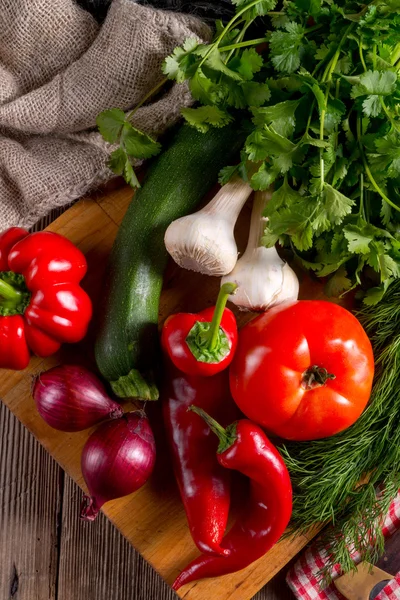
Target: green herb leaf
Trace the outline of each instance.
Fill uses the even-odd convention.
[[[271,93],[266,83],[260,83],[252,81],[247,81],[242,83],[242,90],[247,104],[251,107],[260,107],[271,98]]]
[[[128,160],[127,154],[123,148],[119,148],[112,152],[109,158],[108,166],[114,173],[118,175],[122,175],[124,171],[125,164]]]
[[[299,68],[301,58],[302,42],[304,34],[304,30],[302,26],[294,22],[290,22],[285,25],[285,32],[281,31],[275,31],[270,36],[270,50],[274,67],[280,72],[291,73],[295,72]]]
[[[245,80],[249,80],[253,79],[254,74],[260,71],[262,67],[263,63],[263,59],[261,55],[257,53],[255,49],[251,48],[252,49],[246,49],[242,52],[241,56],[238,60],[238,64],[236,70]],[[231,63],[230,65],[231,69],[232,67]]]
[[[203,106],[196,108],[184,108],[181,112],[187,122],[194,127],[203,133],[207,131],[210,126],[219,127],[223,127],[227,124],[232,121],[232,117],[227,112],[222,110],[216,106]]]
[[[133,168],[128,159],[125,163],[123,174],[125,180],[131,187],[135,188],[139,188],[141,187]]]
[[[275,180],[278,174],[276,170],[268,167],[266,163],[263,163],[257,172],[253,174],[250,180],[251,187],[255,190],[264,190],[270,187],[270,186]]]
[[[125,122],[125,115],[122,110],[114,108],[102,112],[97,116],[96,123],[100,133],[105,140],[110,143],[116,143],[118,140]]]
[[[121,135],[121,143],[123,147],[128,155],[138,159],[146,159],[158,154],[161,150],[161,144],[155,141],[149,136],[133,127],[130,123],[125,123]]]
[[[339,297],[342,293],[347,291],[351,289],[353,285],[351,281],[347,276],[347,271],[343,265],[338,268],[335,274],[331,277],[325,286],[325,292],[328,297]]]

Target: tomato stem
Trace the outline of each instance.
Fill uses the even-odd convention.
[[[303,373],[302,380],[302,387],[307,390],[310,390],[325,385],[328,380],[332,380],[337,377],[333,374],[329,373],[326,369],[317,365],[312,365]]]

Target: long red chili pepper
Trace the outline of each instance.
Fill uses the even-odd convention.
[[[186,513],[191,534],[196,545],[202,552],[220,554],[225,551],[219,547],[226,528],[230,503],[230,473],[219,464],[216,458],[217,440],[210,432],[208,425],[192,412],[188,412],[188,407],[194,402],[206,410],[215,417],[229,422],[238,415],[237,409],[229,393],[229,379],[226,371],[209,378],[196,377],[182,373],[169,363],[165,384],[161,392],[165,426],[172,455],[174,471]]]
[[[165,353],[179,370],[190,375],[200,375],[204,377],[212,376],[228,367],[233,358],[236,349],[238,336],[235,316],[230,309],[225,308],[228,296],[236,292],[237,285],[233,283],[226,283],[221,287],[215,307],[210,307],[196,314],[190,313],[178,313],[169,317],[164,324],[161,339],[162,346]]]
[[[224,468],[237,470],[250,478],[250,496],[235,524],[223,540],[221,546],[230,552],[228,556],[200,556],[189,564],[174,582],[173,589],[177,590],[183,585],[195,580],[228,574],[242,569],[261,557],[279,540],[289,521],[292,509],[292,489],[289,474],[281,456],[260,427],[251,421],[244,419],[234,423],[225,429],[198,407],[194,406],[190,409],[202,416],[219,438],[218,461]]]

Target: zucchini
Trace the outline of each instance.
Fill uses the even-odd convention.
[[[164,235],[167,227],[174,220],[195,210],[202,198],[216,181],[219,170],[229,162],[242,145],[244,138],[232,124],[221,129],[211,129],[205,133],[201,133],[185,124],[176,130],[166,149],[152,163],[142,187],[136,192],[121,225],[112,249],[106,274],[104,303],[95,345],[95,357],[98,368],[118,396],[154,400],[158,398],[158,391],[154,377],[154,367],[159,363],[158,348],[158,311],[164,271],[168,261],[168,255],[164,245]]]

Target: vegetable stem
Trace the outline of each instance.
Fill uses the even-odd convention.
[[[337,64],[340,54],[343,45],[349,34],[356,24],[354,22],[349,25],[340,41],[336,51],[333,57],[330,62],[327,66],[324,73],[321,81],[323,82],[331,80],[333,72]]]
[[[387,107],[382,96],[379,96],[380,103],[384,111],[392,126],[395,130],[400,131],[400,129],[397,124],[394,120],[393,117]]]
[[[363,52],[362,44],[360,41],[359,46],[359,53],[360,59],[364,69],[364,71],[367,71],[367,67],[364,59]]]
[[[391,65],[394,67],[400,58],[400,41],[395,47],[393,54],[392,52],[391,61]]]
[[[268,41],[268,38],[259,38],[255,39],[237,43],[222,47],[219,48],[220,52],[224,52],[250,46],[255,46]]]
[[[360,199],[359,216],[365,219],[364,206],[364,176],[362,172],[360,175]]]
[[[212,432],[216,434],[219,440],[218,453],[222,453],[231,446],[233,445],[237,438],[236,431],[236,423],[230,426],[225,429],[214,419],[207,413],[202,409],[194,405],[192,405],[186,410],[194,412],[204,420],[210,428]]]
[[[168,77],[164,77],[161,81],[150,90],[139,102],[126,116],[126,120],[128,120],[129,121],[132,117],[143,104],[149,99],[160,89],[167,83],[168,79]]]
[[[391,201],[382,190],[374,178],[369,167],[364,151],[361,138],[361,120],[359,117],[357,120],[357,136],[359,147],[360,153],[365,170],[370,181],[372,185],[376,191],[391,207],[400,212],[400,207]]]
[[[22,297],[22,292],[21,292],[17,290],[11,285],[6,282],[2,279],[0,277],[0,298],[7,300],[15,301],[16,305],[21,299]]]
[[[221,322],[228,298],[232,294],[236,291],[237,287],[236,283],[224,283],[221,287],[219,292],[212,319],[210,328],[208,332],[208,342],[207,346],[210,351],[214,350],[218,342],[218,338],[220,326]]]
[[[222,40],[231,27],[238,19],[243,14],[253,7],[260,3],[261,0],[254,0],[248,4],[247,4],[232,17],[215,41],[210,47],[208,51],[204,56],[198,66],[198,70],[202,66],[214,49],[214,48],[219,46],[219,44]]]

